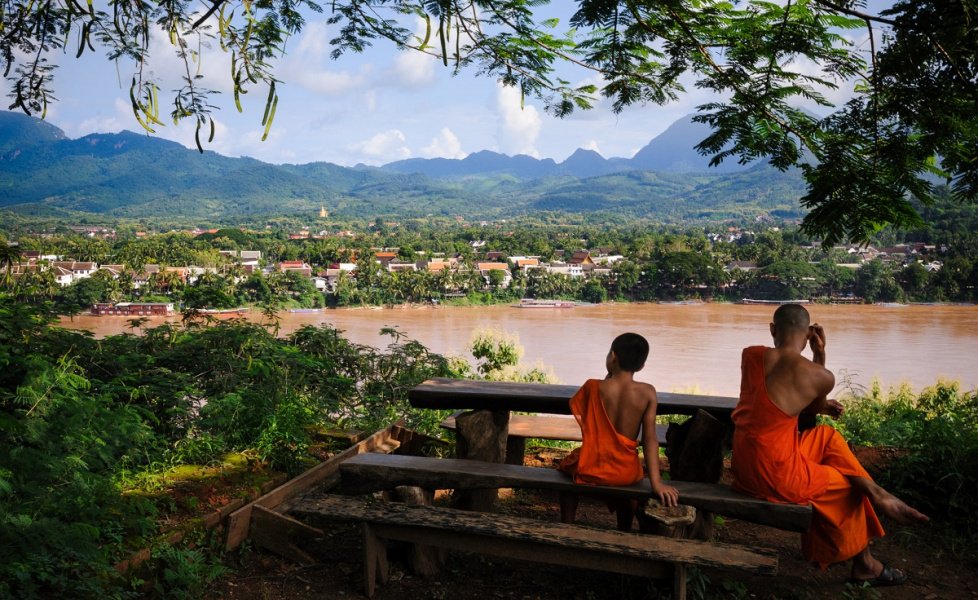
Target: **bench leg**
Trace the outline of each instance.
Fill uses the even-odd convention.
[[[682,563],[676,563],[674,567],[674,583],[673,596],[674,600],[686,600],[686,566]]]
[[[508,464],[519,465],[523,465],[526,452],[526,438],[519,436],[509,436],[507,440],[506,453],[506,457],[505,462]]]
[[[573,524],[576,520],[576,514],[580,496],[573,492],[560,491],[559,493],[560,517],[562,523]]]
[[[378,576],[382,584],[386,584],[389,578],[389,571],[385,541],[377,536],[373,526],[364,522],[362,526],[363,537],[364,592],[368,598],[373,597],[376,590]]]

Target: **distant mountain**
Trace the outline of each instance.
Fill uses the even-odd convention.
[[[372,218],[382,215],[414,216],[439,215],[483,219],[506,218],[542,211],[585,212],[599,211],[672,221],[776,211],[780,214],[798,214],[797,200],[805,188],[796,172],[781,173],[763,165],[731,173],[705,169],[705,157],[698,163],[675,148],[668,168],[652,170],[637,167],[638,163],[660,164],[670,156],[665,140],[694,144],[701,131],[679,122],[651,142],[634,159],[606,159],[594,151],[579,149],[561,163],[522,155],[512,157],[489,151],[476,152],[463,159],[412,159],[379,167],[348,168],[328,163],[273,165],[249,158],[229,158],[209,151],[201,154],[173,142],[126,131],[115,134],[94,134],[72,140],[48,123],[13,112],[0,112],[0,208],[31,215],[67,217],[93,213],[108,218],[190,219],[205,223],[230,223],[276,216],[313,215],[324,205],[336,218]]]
[[[713,168],[709,167],[710,157],[701,155],[694,148],[712,132],[707,125],[693,122],[691,114],[675,122],[631,158],[605,158],[595,151],[579,149],[559,165],[551,159],[537,159],[525,155],[509,156],[489,151],[476,152],[462,159],[408,159],[386,164],[380,169],[389,172],[422,174],[432,178],[444,179],[503,174],[526,180],[562,175],[584,178],[631,171],[649,171],[679,173],[701,172],[730,173],[746,171],[750,166],[741,165],[735,160],[728,160]]]
[[[743,172],[750,167],[739,164],[736,160],[727,159],[715,168],[708,167],[711,157],[702,155],[695,150],[695,146],[708,137],[712,131],[708,125],[694,122],[690,115],[675,122],[643,148],[638,151],[630,161],[631,167],[637,170],[676,172],[686,172],[709,171],[717,173]]]
[[[409,174],[414,173],[422,174],[434,178],[454,178],[478,175],[510,175],[522,179],[534,179],[554,174],[558,167],[553,159],[538,159],[525,155],[509,156],[486,150],[469,154],[465,159],[446,159],[442,158],[426,159],[408,159],[387,164],[380,168],[384,171]]]
[[[66,139],[64,133],[56,127],[44,121],[20,113],[4,112],[0,116],[0,155],[28,146],[53,142]]]

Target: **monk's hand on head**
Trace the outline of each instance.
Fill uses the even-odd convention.
[[[824,328],[820,325],[816,323],[809,327],[809,340],[810,346],[813,352],[818,353],[824,352],[826,342]]]

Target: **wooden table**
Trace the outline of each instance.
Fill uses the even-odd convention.
[[[409,401],[413,407],[432,409],[510,411],[555,414],[570,414],[569,401],[580,386],[544,384],[478,381],[444,378],[432,378],[409,390]],[[721,420],[727,420],[739,400],[734,397],[712,396],[658,392],[658,415],[678,414],[691,416],[701,409]]]
[[[474,381],[444,378],[432,378],[409,390],[409,402],[416,408],[469,411],[457,415],[455,420],[457,437],[456,453],[458,457],[497,463],[506,462],[509,439],[508,427],[511,411],[552,414],[570,414],[569,401],[580,386],[505,382]],[[658,414],[694,415],[701,410],[707,413],[704,418],[717,423],[729,422],[730,415],[737,403],[738,398],[659,392]],[[469,492],[460,496],[459,506],[474,510],[490,511],[496,496],[494,492]],[[721,440],[715,429],[706,435],[712,439],[706,450],[712,464],[722,464]],[[698,456],[695,462],[702,462]]]

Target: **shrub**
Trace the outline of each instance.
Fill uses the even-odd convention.
[[[978,392],[961,392],[958,382],[941,381],[916,395],[906,386],[884,394],[877,382],[865,395],[848,397],[845,401],[846,411],[839,428],[850,441],[861,445],[898,447],[903,450],[879,477],[880,484],[931,516],[938,519],[969,539],[978,538],[978,526],[972,517],[973,507],[978,501]]]

